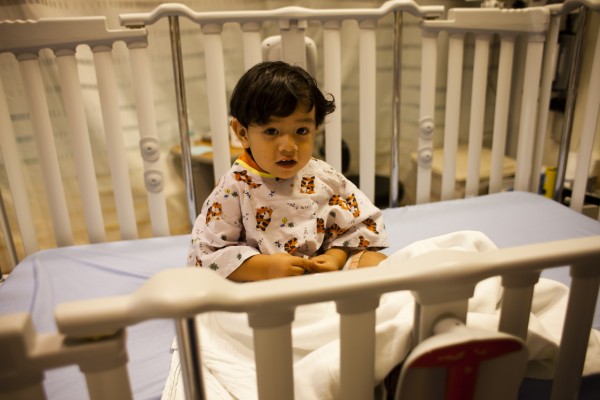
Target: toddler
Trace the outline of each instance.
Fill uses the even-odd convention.
[[[251,281],[377,265],[386,256],[376,251],[387,247],[387,237],[381,213],[357,187],[327,163],[312,157],[317,129],[335,108],[334,100],[319,89],[315,81],[304,69],[281,62],[263,62],[249,69],[241,78],[234,89],[230,100],[231,126],[245,151],[221,179],[205,202],[193,228],[188,260],[189,265],[209,268],[234,281]]]

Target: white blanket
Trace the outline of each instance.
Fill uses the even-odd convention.
[[[198,317],[201,342],[201,354],[206,393],[208,400],[225,399],[257,399],[252,336],[245,314],[223,313],[212,313]],[[338,399],[339,373],[339,343],[338,339],[339,319],[333,302],[298,307],[292,330],[295,386],[302,389],[295,392],[296,399]],[[562,284],[542,278],[535,288],[529,334],[527,341],[530,360],[527,371],[529,377],[550,378],[557,353],[557,346],[563,326],[555,321],[562,319],[569,290]],[[399,363],[404,359],[410,349],[414,302],[412,295],[405,291],[385,294],[382,298],[377,313],[375,378],[378,383]],[[485,251],[497,248],[486,236],[479,232],[461,231],[417,242],[393,254],[380,267],[394,267],[404,260],[437,250]],[[468,326],[496,329],[498,325],[497,307],[501,297],[500,278],[492,278],[479,283],[469,303]],[[184,400],[183,386],[177,346],[174,340],[172,361],[162,400]],[[600,334],[594,330],[590,340],[584,374],[600,372]]]

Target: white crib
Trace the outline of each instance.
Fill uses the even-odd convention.
[[[465,398],[466,388],[462,392],[435,367],[422,376],[417,367],[421,354],[476,338],[484,342],[504,340],[516,349],[513,354],[479,369],[478,383],[471,387],[471,398],[516,398],[525,372],[531,307],[540,275],[567,282],[571,289],[552,380],[552,399],[577,398],[588,350],[600,321],[594,314],[600,281],[600,223],[581,215],[600,101],[597,90],[589,90],[570,210],[556,202],[526,192],[537,192],[560,17],[574,11],[598,12],[599,2],[574,2],[524,10],[456,9],[418,5],[411,1],[392,0],[375,9],[312,9],[292,7],[267,11],[229,12],[196,12],[182,5],[166,4],[149,13],[121,15],[122,29],[108,29],[104,18],[0,22],[0,52],[14,53],[18,62],[26,104],[13,101],[12,91],[0,90],[1,150],[27,258],[21,261],[0,289],[0,345],[5,356],[0,369],[0,398],[79,398],[81,388],[60,386],[78,374],[71,369],[43,379],[43,371],[76,363],[84,374],[90,399],[158,397],[167,376],[170,339],[176,332],[186,398],[212,398],[201,372],[202,358],[195,316],[212,311],[247,312],[254,339],[257,395],[261,399],[295,398],[292,328],[296,307],[333,300],[340,317],[339,397],[346,400],[374,397],[376,359],[376,311],[385,292],[410,291],[415,296],[411,351],[396,387],[396,398],[439,398],[445,388],[447,398]],[[172,46],[176,97],[190,220],[197,214],[191,167],[187,99],[183,66],[180,19],[199,25],[203,41],[215,179],[228,168],[231,158],[228,130],[226,64],[221,34],[224,26],[235,25],[244,50],[244,69],[263,59],[263,23],[279,25],[282,59],[312,68],[306,53],[306,32],[322,29],[323,71],[323,88],[334,95],[339,107],[326,123],[326,158],[341,170],[342,121],[344,106],[340,30],[351,21],[358,26],[360,188],[373,200],[377,122],[377,25],[390,20],[393,60],[391,108],[391,206],[396,206],[401,111],[400,89],[403,14],[415,17],[422,35],[418,141],[416,151],[416,206],[386,208],[386,224],[393,242],[389,255],[414,241],[454,231],[480,230],[501,249],[483,252],[437,251],[386,267],[244,284],[228,282],[203,269],[182,268],[189,236],[170,236],[165,203],[149,63],[147,29],[168,18]],[[122,241],[106,242],[98,188],[74,52],[81,43],[92,49]],[[62,113],[48,110],[40,64],[47,62],[42,47],[53,51],[61,81],[65,116],[73,144],[83,199],[90,245],[75,246],[54,142],[54,117]],[[118,105],[119,89],[110,60],[114,41],[127,43],[144,175],[154,238],[139,239]],[[22,185],[24,170],[17,143],[23,106],[30,115],[52,215],[58,249],[39,252],[27,191]],[[502,277],[502,296],[497,329],[482,331],[468,326],[469,301],[478,283],[490,277]],[[484,134],[490,52],[494,51],[493,43],[500,43],[494,112],[488,196],[478,197]],[[444,97],[442,203],[430,203],[433,154],[440,142],[435,97]],[[468,114],[468,174],[465,187],[466,199],[453,200],[461,117]],[[474,38],[473,78],[470,113],[462,110],[461,95],[465,39]],[[506,141],[510,134],[518,142],[513,193],[500,193],[503,182]],[[447,65],[447,95],[436,95],[436,68]],[[153,390],[140,390],[136,379],[140,371],[153,377]],[[526,42],[526,57],[514,66],[515,48]],[[448,62],[438,55],[438,40],[448,40]],[[506,91],[511,81],[523,81],[523,87],[512,93]],[[507,127],[514,114],[519,115],[517,134]],[[590,87],[599,87],[597,67],[589,78]],[[142,361],[142,354],[160,354],[160,358]],[[593,63],[600,55],[597,42]]]

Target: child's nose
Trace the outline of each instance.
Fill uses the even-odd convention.
[[[295,152],[298,148],[298,146],[295,139],[293,135],[282,135],[282,139],[279,147],[281,152],[286,153]]]

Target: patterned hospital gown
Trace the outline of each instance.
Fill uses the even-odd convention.
[[[294,178],[279,179],[253,168],[241,159],[237,160],[232,167],[221,179],[205,202],[192,230],[192,239],[188,257],[188,265],[207,267],[226,277],[250,257],[259,254],[269,254],[284,252],[298,256],[315,256],[332,247],[347,247],[353,249],[379,249],[387,247],[387,239],[381,211],[350,181],[324,161],[313,158]]]

